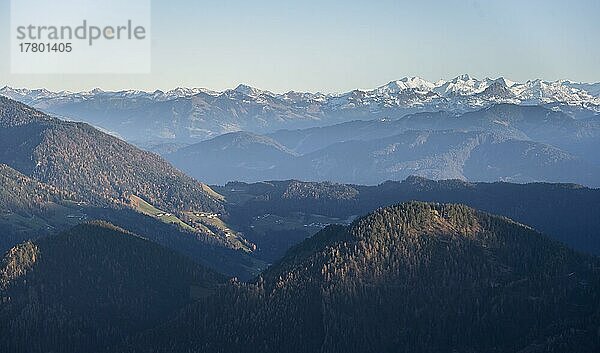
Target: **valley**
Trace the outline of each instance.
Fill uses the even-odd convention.
[[[593,153],[600,140],[595,118],[583,118],[564,106],[560,109],[504,103],[452,112],[420,112],[396,117],[344,122],[345,118],[322,125],[311,123],[301,129],[230,132],[198,142],[183,139],[163,145],[164,156],[147,151],[85,123],[65,121],[18,102],[0,96],[0,249],[4,254],[0,268],[0,336],[0,351],[23,352],[162,352],[183,351],[312,352],[321,348],[329,352],[407,351],[472,351],[589,352],[600,346],[597,335],[600,288],[600,236],[600,170]],[[248,96],[274,99],[270,93],[244,87],[227,93],[230,99]],[[219,94],[186,89],[180,94],[209,95],[217,105]],[[171,104],[179,98],[135,97]],[[494,84],[486,93],[506,91]],[[137,105],[131,96],[120,98]]]
[[[0,0],[0,130],[0,353],[600,353],[600,33],[598,0],[329,1],[57,0]],[[63,28],[62,39],[48,32]]]

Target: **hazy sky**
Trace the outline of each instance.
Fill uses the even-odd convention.
[[[8,85],[20,87],[79,90],[100,87],[104,89],[170,89],[178,86],[203,87],[220,90],[244,83],[278,92],[293,90],[336,92],[357,88],[371,88],[405,76],[421,76],[432,81],[468,73],[476,77],[505,77],[519,81],[541,77],[550,80],[566,78],[578,81],[600,81],[600,0],[565,1],[545,0],[451,1],[420,1],[285,0],[213,0],[153,0],[152,35],[152,75],[11,75],[9,57],[9,0],[0,1],[0,85]]]

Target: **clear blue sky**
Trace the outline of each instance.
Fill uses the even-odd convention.
[[[179,86],[205,87],[220,90],[244,83],[278,92],[293,90],[336,92],[357,88],[371,88],[405,76],[420,76],[433,81],[466,73],[479,77],[496,77],[501,75],[519,81],[541,77],[550,80],[566,78],[579,81],[600,81],[600,0],[565,1],[537,0],[396,1],[280,0],[213,0],[153,0],[152,45],[152,75],[9,75],[9,0],[0,1],[0,85],[78,90],[99,87],[106,89],[167,89]]]

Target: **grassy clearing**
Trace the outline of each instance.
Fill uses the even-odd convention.
[[[222,201],[225,201],[225,197],[222,195],[218,193],[208,186],[209,185],[202,184],[202,187],[203,189],[207,194],[215,199]]]
[[[216,236],[224,240],[234,248],[249,252],[253,251],[252,244],[245,240],[242,234],[232,229],[222,220],[218,214],[202,212],[185,212],[186,218],[197,227],[204,227],[208,229]]]
[[[170,213],[161,210],[155,207],[139,197],[134,195],[130,195],[130,201],[131,205],[139,212],[151,216],[160,220],[165,223],[178,225],[187,230],[194,231],[196,230],[186,223],[182,221],[176,216]]]
[[[253,251],[252,244],[243,238],[242,234],[232,229],[224,222],[220,219],[220,215],[216,214],[201,212],[183,212],[184,216],[182,217],[185,221],[172,214],[159,209],[137,196],[131,194],[130,199],[131,205],[139,212],[151,216],[160,220],[165,223],[172,224],[176,224],[187,230],[195,232],[199,232],[210,235],[220,239],[228,244],[232,249],[239,249],[248,252]]]

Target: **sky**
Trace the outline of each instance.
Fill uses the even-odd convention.
[[[517,81],[539,78],[547,80],[566,79],[587,82],[600,82],[600,1],[512,0],[444,0],[396,1],[312,0],[152,0],[152,69],[150,74],[90,75],[15,75],[10,73],[10,31],[9,26],[10,0],[0,0],[0,85],[58,90],[85,90],[98,87],[108,90],[133,89],[149,90],[182,87],[204,87],[216,90],[232,88],[242,83],[275,92],[298,91],[342,92],[358,88],[372,88],[406,76],[419,76],[429,80],[448,79],[466,73],[478,78],[503,76]]]

